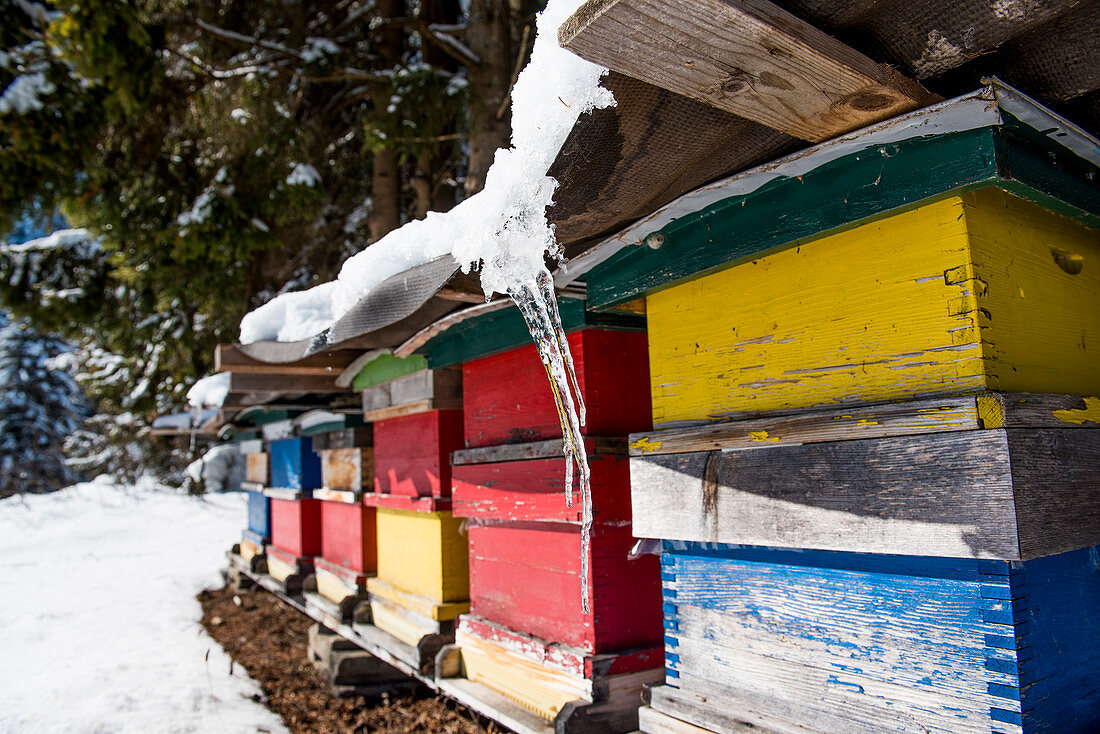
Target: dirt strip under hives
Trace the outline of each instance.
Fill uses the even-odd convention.
[[[242,665],[259,684],[266,698],[264,703],[281,716],[292,734],[335,734],[377,732],[408,734],[416,732],[436,732],[444,734],[498,734],[504,730],[455,703],[436,696],[426,689],[420,694],[368,700],[358,696],[337,697],[307,659],[306,646],[307,630],[313,622],[268,593],[260,591],[238,593],[226,588],[202,591],[198,596],[203,611],[202,626],[226,651],[235,663]]]

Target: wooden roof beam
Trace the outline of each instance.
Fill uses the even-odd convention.
[[[594,63],[809,141],[818,142],[930,103],[939,99],[886,64],[881,65],[767,0],[695,0],[687,4],[676,0],[589,0],[559,28],[560,45]]]
[[[319,353],[291,363],[267,363],[254,359],[243,352],[236,345],[220,344],[215,349],[215,372],[228,372],[237,373],[318,376],[330,375],[334,379],[360,354],[357,350],[336,350]]]

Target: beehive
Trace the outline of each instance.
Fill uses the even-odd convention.
[[[270,441],[270,487],[297,490],[311,490],[322,487],[319,456],[312,450],[312,439],[307,436]]]
[[[632,520],[637,534],[662,539],[667,685],[653,689],[640,729],[648,734],[674,731],[787,730],[796,725],[809,732],[1087,732],[1099,725],[1100,695],[1085,672],[1096,665],[1100,646],[1077,631],[1100,620],[1091,602],[1100,587],[1087,568],[1100,540],[1100,504],[1092,465],[1100,448],[1100,365],[1089,335],[1099,330],[1100,240],[1085,209],[1100,211],[1095,167],[1019,129],[951,133],[862,151],[845,151],[792,178],[783,169],[748,175],[729,190],[750,191],[679,216],[656,251],[636,249],[591,276],[589,290],[626,296],[628,272],[646,293],[654,431],[631,436]],[[990,134],[998,142],[965,163],[957,154]],[[960,168],[996,164],[986,177],[958,182]],[[778,176],[756,191],[748,181],[754,175]]]

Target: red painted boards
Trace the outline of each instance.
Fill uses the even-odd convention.
[[[320,534],[320,501],[310,498],[305,498],[294,500],[271,499],[271,543],[277,548],[298,557],[319,555],[321,551]]]
[[[378,421],[374,424],[375,458],[375,492],[410,497],[449,497],[451,488],[449,453],[462,447],[463,415],[461,410],[429,410],[420,413]]]
[[[375,510],[359,504],[334,501],[320,501],[321,523],[321,555],[325,560],[360,573],[375,571],[377,566],[377,551]]]
[[[454,466],[452,470],[452,508],[455,516],[477,518],[517,520],[553,520],[576,522],[581,521],[581,495],[578,475],[573,478],[572,507],[566,507],[564,487],[565,467],[564,457]],[[594,517],[597,522],[631,520],[629,465],[627,457],[589,456]]]
[[[572,645],[593,653],[655,646],[662,641],[661,594],[658,561],[651,555],[630,562],[626,555],[634,541],[629,525],[596,525],[592,532],[590,555],[592,574],[592,612],[583,614],[580,595],[580,525],[549,522],[510,522],[474,521],[467,528],[470,545],[470,588],[472,613],[516,631],[549,641]]]
[[[533,345],[472,361],[463,365],[464,416],[467,447],[475,447],[560,438],[561,429],[544,368]],[[587,406],[586,435],[612,436],[647,430],[651,427],[651,417],[647,337],[645,333],[591,329],[585,329],[568,336],[579,385]]]

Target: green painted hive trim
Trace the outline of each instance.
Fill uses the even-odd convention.
[[[776,178],[751,192],[726,198],[668,223],[645,238],[657,247],[638,245],[625,248],[591,270],[586,277],[589,308],[602,309],[634,299],[677,282],[692,278],[834,231],[838,231],[958,193],[993,185],[1095,228],[1100,221],[1100,168],[1003,111],[1001,124],[879,145],[832,160],[801,176]]]
[[[518,309],[510,306],[504,309],[473,317],[458,323],[431,339],[416,352],[427,359],[428,367],[432,369],[445,368],[532,343],[530,334]],[[585,301],[577,298],[561,297],[558,302],[563,326],[566,332],[595,327],[631,331],[645,331],[645,318],[637,315],[617,313],[596,313],[585,309]]]
[[[248,408],[243,411],[237,416],[236,420],[240,422],[247,422],[255,426],[262,426],[277,422],[289,420],[305,412],[301,410],[292,410],[276,408],[267,408],[261,407]]]
[[[352,386],[355,391],[361,391],[367,388],[386,383],[405,375],[428,368],[428,361],[423,355],[416,354],[406,358],[402,358],[389,354],[383,354],[365,365],[353,379]]]

